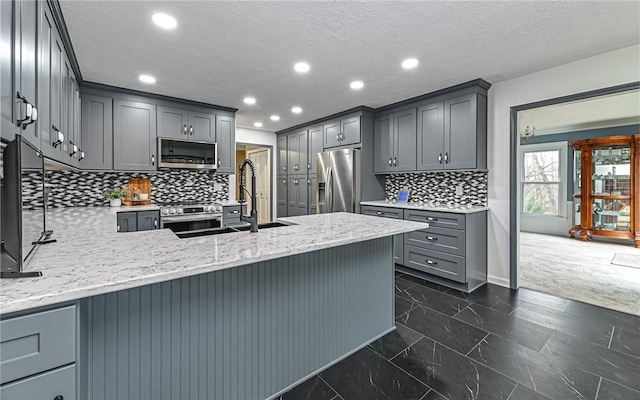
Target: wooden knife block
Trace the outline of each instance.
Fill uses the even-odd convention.
[[[125,206],[152,205],[152,195],[151,182],[150,178],[129,178],[129,186],[137,188],[140,192],[140,194],[147,194],[149,198],[144,200],[140,199],[133,199],[133,193],[130,193],[129,197],[125,198],[122,202]]]

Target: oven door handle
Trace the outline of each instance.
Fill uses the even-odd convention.
[[[181,216],[162,216],[161,219],[162,223],[181,222],[203,221],[206,220],[221,220],[222,215],[218,214],[207,214],[203,215],[185,216],[184,214]]]

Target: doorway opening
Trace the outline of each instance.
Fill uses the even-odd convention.
[[[633,239],[640,238],[640,201],[639,196],[640,152],[636,158],[634,151],[640,147],[634,142],[640,133],[640,92],[637,84],[592,93],[512,108],[512,165],[518,166],[511,171],[511,227],[512,231],[511,256],[511,288],[522,287],[633,314],[640,314],[637,289],[640,285],[640,250]]]
[[[242,144],[238,143],[236,146],[236,158],[237,162],[236,169],[236,201],[240,201],[240,167],[243,160],[250,159],[254,164],[256,168],[256,197],[257,203],[256,208],[258,212],[258,223],[264,223],[272,221],[273,212],[272,207],[272,198],[273,194],[272,185],[272,147],[250,144]],[[244,198],[247,203],[247,210],[250,211],[252,206],[250,193],[251,173],[248,167],[245,172],[245,180],[248,192],[245,192]]]

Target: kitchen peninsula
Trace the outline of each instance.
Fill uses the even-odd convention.
[[[251,233],[243,232],[179,239],[169,229],[116,234],[116,211],[104,208],[72,208],[49,210],[47,223],[55,230],[58,243],[40,247],[28,267],[42,271],[42,278],[2,281],[0,300],[3,360],[1,364],[2,398],[34,398],[32,394],[94,399],[270,399],[395,328],[394,321],[392,236],[424,228],[425,224],[411,221],[394,221],[356,214],[338,213],[285,218],[280,221],[291,225]]]

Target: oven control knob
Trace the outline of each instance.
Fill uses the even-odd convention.
[[[169,210],[165,208],[166,209],[162,209],[162,214],[165,215],[169,214]]]
[[[183,214],[183,209],[181,208],[177,208],[177,214]]]
[[[220,205],[216,206],[216,211],[221,212],[222,210],[222,206],[218,206]]]
[[[170,214],[174,214],[176,213],[176,209],[175,208],[171,208],[169,211]]]

